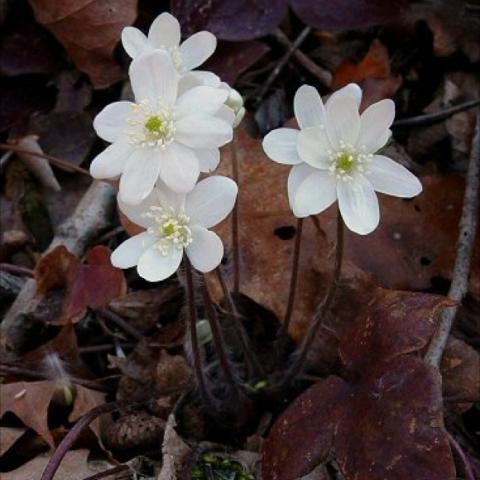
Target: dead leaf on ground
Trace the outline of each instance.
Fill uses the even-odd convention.
[[[40,381],[36,382],[19,382],[2,385],[0,394],[1,398],[0,407],[0,418],[7,412],[12,412],[27,426],[34,430],[48,443],[50,447],[54,448],[54,441],[48,425],[47,412],[51,401],[57,389],[55,382],[51,381]]]
[[[363,93],[361,109],[364,109],[370,105],[382,99],[394,96],[402,84],[402,78],[398,75],[393,74],[391,70],[389,54],[385,46],[376,38],[372,43],[366,55],[360,63],[353,63],[347,60],[340,65],[335,72],[333,80],[333,90],[338,89],[352,82],[360,85],[363,89]]]
[[[74,0],[61,0],[54,2],[47,0],[30,0],[37,21],[51,31],[63,45],[79,69],[89,75],[94,85],[98,88],[105,88],[120,80],[123,75],[122,70],[112,57],[115,48],[120,39],[120,35],[123,28],[133,23],[137,14],[137,0],[83,0],[79,2]]]
[[[25,428],[12,427],[8,427],[0,426],[0,456],[3,456],[16,442],[26,432]]]
[[[326,459],[333,448],[341,469],[347,480],[370,480],[375,477],[390,480],[412,478],[434,480],[452,480],[456,477],[453,461],[444,427],[440,376],[437,370],[427,365],[414,354],[426,345],[434,331],[434,319],[440,310],[452,303],[443,297],[417,293],[386,291],[379,290],[377,301],[348,327],[341,340],[340,351],[348,370],[348,382],[333,375],[315,384],[296,399],[276,421],[263,447],[263,474],[265,480],[287,480],[307,474]]]
[[[62,312],[59,318],[52,319],[52,323],[63,325],[71,322],[75,323],[83,318],[88,308],[97,309],[107,306],[113,299],[126,294],[126,281],[122,270],[113,267],[110,261],[111,250],[104,246],[96,246],[88,252],[86,264],[82,264],[75,255],[71,253],[63,246],[59,246],[44,256],[36,266],[35,275],[37,282],[37,295],[45,300],[48,294],[60,288],[65,288],[67,292],[63,302]]]
[[[88,462],[89,451],[85,449],[80,450],[71,450],[67,452],[60,465],[55,475],[55,480],[63,480],[82,479],[107,470],[113,467],[113,465],[105,461]],[[49,454],[42,454],[18,468],[12,471],[2,473],[2,480],[21,480],[25,479],[32,480],[40,480],[43,472],[50,458]]]

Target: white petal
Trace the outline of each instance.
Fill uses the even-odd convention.
[[[180,26],[178,20],[169,13],[165,12],[158,16],[151,25],[148,34],[148,39],[152,46],[156,48],[160,48],[179,47],[181,36]]]
[[[352,96],[339,96],[329,102],[326,107],[328,116],[327,127],[327,133],[331,144],[333,148],[338,150],[342,149],[342,142],[353,147],[356,145],[360,129],[360,119],[357,102]]]
[[[130,115],[131,110],[134,105],[132,102],[124,101],[120,101],[108,105],[94,118],[93,125],[98,136],[107,141],[112,143],[124,137],[125,135],[125,128],[127,120]]]
[[[229,125],[233,127],[236,121],[236,116],[234,112],[231,108],[224,104],[219,109],[214,115],[217,118],[224,121]]]
[[[167,187],[178,193],[185,193],[191,191],[194,187],[200,173],[198,160],[193,150],[180,144],[174,142],[167,147],[163,153],[163,157],[160,172],[160,177]]]
[[[219,77],[215,74],[213,72],[201,70],[196,70],[187,73],[192,76],[198,81],[201,82],[202,85],[209,86],[216,88],[220,87],[221,81]]]
[[[336,200],[336,180],[329,172],[316,170],[315,172],[309,175],[298,185],[293,201],[293,212],[295,216],[302,218],[311,215],[317,214],[325,210]]]
[[[125,27],[122,31],[121,37],[123,46],[127,54],[133,59],[150,50],[148,43],[147,38],[139,29],[132,27]]]
[[[292,167],[289,174],[288,179],[288,186],[287,184],[290,208],[293,210],[294,199],[299,186],[307,177],[317,171],[317,170],[305,163],[301,163]]]
[[[139,103],[143,100],[149,100],[155,103],[160,97],[165,104],[169,106],[175,103],[179,78],[169,54],[159,50],[157,50],[141,56],[133,61],[130,67],[129,73],[133,92],[137,103]]]
[[[156,242],[156,237],[147,232],[143,232],[128,239],[119,245],[113,252],[111,256],[111,262],[113,266],[124,269],[133,267],[138,264],[138,262],[142,254]]]
[[[177,101],[175,113],[178,118],[194,113],[214,115],[226,101],[229,93],[222,89],[205,86],[198,86],[186,91]]]
[[[192,229],[192,243],[186,247],[186,253],[194,268],[205,273],[213,270],[219,265],[222,259],[224,250],[222,241],[217,234],[200,226],[194,226]]]
[[[154,282],[165,280],[177,271],[183,256],[183,249],[171,249],[170,254],[165,256],[161,254],[156,245],[152,245],[140,258],[137,267],[138,274],[147,281]]]
[[[362,114],[360,118],[361,127],[357,143],[358,148],[364,148],[366,153],[374,153],[384,146],[390,135],[389,129],[393,122],[395,114],[395,105],[393,101],[389,99],[384,99],[368,107]]]
[[[119,189],[119,193],[122,201],[128,204],[137,205],[141,203],[152,191],[159,174],[161,161],[161,152],[148,149],[138,149],[133,152],[128,161],[120,180]]]
[[[359,109],[361,104],[362,96],[362,90],[357,84],[351,83],[331,94],[326,103],[326,107],[332,101],[336,98],[343,97],[349,97],[354,99],[357,105],[357,109]]]
[[[297,143],[299,131],[295,129],[285,128],[279,128],[268,133],[263,139],[262,146],[267,156],[278,163],[294,165],[302,162],[302,160],[299,156],[297,150]]]
[[[375,155],[370,166],[367,176],[368,180],[372,183],[373,188],[378,192],[404,198],[410,198],[419,194],[422,190],[422,185],[417,177],[404,167],[398,163],[387,157],[379,155]]]
[[[301,129],[321,125],[325,123],[325,109],[319,93],[314,87],[307,85],[302,85],[297,91],[294,98],[294,114]]]
[[[134,150],[132,146],[126,143],[120,142],[115,142],[94,158],[90,166],[90,173],[94,178],[101,179],[116,178],[122,173],[126,165],[128,159]]]
[[[195,33],[195,34],[185,40],[180,46],[180,52],[182,56],[183,63],[185,70],[191,70],[199,66],[207,60],[215,51],[217,43],[216,37],[212,33],[205,31]]]
[[[194,114],[183,117],[176,122],[176,140],[192,148],[217,148],[231,141],[233,136],[233,128],[224,121],[209,115]]]
[[[340,211],[343,219],[347,227],[352,231],[361,235],[365,235],[372,232],[379,225],[379,208],[378,199],[372,186],[368,180],[361,176],[357,176],[352,183],[341,181],[337,183],[337,193]]]
[[[186,212],[190,217],[192,224],[197,224],[209,228],[221,222],[232,210],[234,206],[238,192],[238,188],[235,182],[229,178],[221,176],[213,176],[200,181],[195,187],[187,196],[185,207]]]
[[[299,134],[297,147],[299,156],[303,161],[314,167],[327,170],[330,164],[329,157],[329,153],[332,149],[327,133],[326,128],[319,126],[302,129]]]
[[[199,162],[199,167],[201,172],[206,172],[204,173],[212,172],[218,167],[220,160],[220,152],[218,148],[212,149],[196,149],[195,153]]]

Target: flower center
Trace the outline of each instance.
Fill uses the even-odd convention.
[[[149,227],[148,232],[158,237],[158,241],[155,248],[158,248],[163,256],[169,255],[173,249],[182,249],[188,246],[192,241],[192,233],[189,225],[190,217],[186,215],[184,211],[176,212],[171,206],[151,206],[148,212],[145,213],[144,216],[154,219],[156,224],[154,227]]]
[[[164,148],[173,141],[175,132],[174,111],[172,107],[166,107],[160,98],[157,101],[153,102],[149,100],[145,100],[133,107],[131,115],[127,120],[128,129],[127,133],[130,143],[142,147]]]
[[[332,174],[336,176],[337,180],[346,181],[351,182],[357,173],[364,173],[368,170],[368,165],[371,161],[373,156],[372,154],[366,154],[350,145],[341,142],[341,150],[336,152],[329,152],[330,165],[329,170]]]

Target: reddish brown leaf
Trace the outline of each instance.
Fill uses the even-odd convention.
[[[71,0],[60,0],[53,2],[46,0],[30,0],[37,21],[51,31],[63,45],[79,69],[88,74],[94,85],[98,88],[104,88],[109,86],[122,78],[123,74],[119,66],[112,58],[113,51],[120,39],[121,30],[134,22],[137,12],[137,0],[83,0],[79,1]]]
[[[75,385],[75,400],[73,409],[68,418],[69,422],[76,422],[81,417],[97,406],[105,403],[105,393],[100,392],[89,389],[80,385]],[[100,427],[102,418],[98,418],[89,424],[89,428],[94,432],[96,436],[100,439]]]
[[[337,89],[352,82],[360,84],[363,88],[362,109],[384,98],[393,96],[401,86],[402,80],[400,76],[393,75],[391,71],[389,55],[387,49],[381,44],[379,40],[374,40],[368,52],[361,62],[357,64],[347,61],[341,64],[336,71],[333,80],[333,89]]]
[[[56,390],[55,382],[49,381],[40,381],[36,382],[22,382],[10,383],[2,386],[0,393],[0,418],[7,412],[13,412],[26,426],[35,430],[52,448],[55,444],[47,422],[49,405]]]
[[[265,480],[289,480],[308,474],[333,451],[347,480],[403,480],[409,477],[424,480],[454,480],[455,473],[447,436],[443,426],[443,416],[440,375],[437,371],[412,354],[424,345],[433,332],[432,318],[445,303],[443,297],[403,292],[380,292],[377,301],[369,307],[363,318],[352,325],[341,339],[342,357],[346,359],[350,384],[333,376],[312,386],[291,404],[275,423],[263,447],[263,472]]]
[[[97,246],[90,250],[87,256],[87,264],[83,264],[63,246],[59,246],[43,257],[36,268],[37,294],[43,297],[52,290],[64,287],[68,290],[63,304],[62,315],[56,322],[62,324],[79,321],[85,314],[87,308],[95,309],[107,306],[113,299],[126,294],[126,282],[123,271],[112,266],[110,260],[110,250],[103,246]]]
[[[26,430],[25,428],[7,427],[0,427],[0,456],[3,456],[16,442],[20,437],[22,437]]]

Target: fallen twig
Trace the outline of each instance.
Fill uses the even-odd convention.
[[[469,164],[466,176],[466,183],[462,213],[460,224],[456,258],[453,275],[448,297],[458,302],[456,306],[447,309],[441,315],[438,328],[431,341],[424,359],[428,364],[438,367],[440,363],[452,326],[459,305],[468,291],[468,282],[476,234],[479,209],[480,160],[480,114],[477,114],[475,134],[473,139]]]
[[[130,470],[130,467],[127,465],[119,465],[102,472],[100,472],[85,478],[82,480],[97,480],[105,478],[112,475],[120,473],[125,471],[125,472]]]
[[[393,128],[402,127],[425,126],[440,122],[459,112],[466,111],[474,108],[480,106],[480,100],[472,100],[440,111],[406,118],[397,120],[393,123]]]
[[[301,65],[309,72],[318,79],[321,84],[330,87],[333,77],[330,71],[320,66],[313,61],[305,54],[298,48],[293,51],[292,55],[298,62]],[[277,41],[283,46],[289,50],[292,49],[292,44],[289,39],[281,29],[277,29],[274,34]]]
[[[0,150],[5,150],[14,152],[32,157],[42,158],[47,160],[51,163],[68,171],[75,171],[84,175],[91,177],[89,171],[81,167],[75,165],[67,161],[51,155],[46,154],[42,152],[34,151],[27,149],[14,145],[0,143]]]
[[[447,431],[449,442],[452,448],[456,453],[459,457],[463,463],[465,476],[466,480],[476,480],[472,470],[470,463],[467,458],[463,450],[459,444],[453,436]]]
[[[103,182],[93,182],[72,214],[59,228],[51,244],[45,253],[49,252],[59,245],[63,245],[74,254],[81,256],[89,242],[101,231],[109,225],[115,197],[114,190],[110,184]],[[39,301],[36,297],[36,283],[34,279],[28,279],[3,320],[0,328],[5,340],[10,343],[9,332],[26,318],[23,314],[32,313],[38,305]]]
[[[293,54],[296,50],[303,42],[309,34],[312,28],[308,27],[305,27],[300,34],[290,46],[289,50],[285,54],[280,60],[265,82],[263,84],[257,95],[255,95],[255,100],[258,105],[268,91],[271,86],[288,62]]]
[[[139,341],[143,339],[144,335],[140,332],[132,325],[126,321],[120,316],[107,308],[102,308],[97,310],[98,313],[106,319],[111,321],[134,338]]]
[[[22,276],[33,277],[34,275],[34,271],[28,268],[19,266],[17,265],[6,263],[0,263],[0,270],[3,271],[9,272],[14,274]]]

